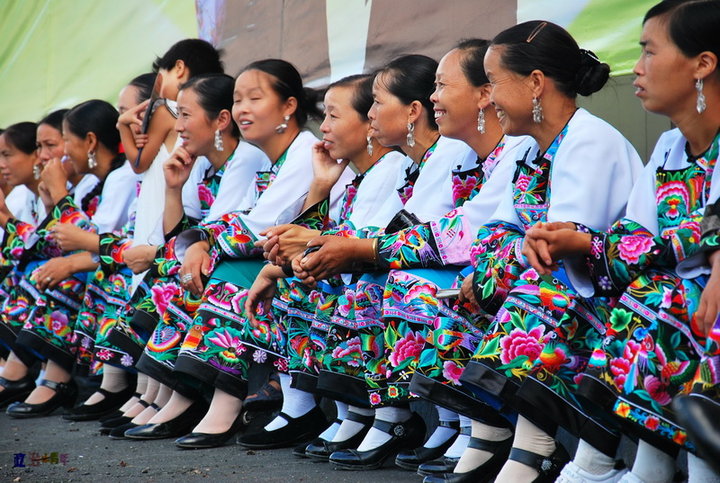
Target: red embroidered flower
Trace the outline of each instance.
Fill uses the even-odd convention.
[[[404,361],[409,358],[415,359],[419,357],[421,351],[425,340],[420,333],[416,334],[410,331],[405,337],[397,341],[389,358],[389,362],[394,366],[398,366]]]
[[[510,334],[502,338],[500,342],[501,350],[500,359],[503,364],[508,364],[517,357],[522,356],[527,356],[529,361],[533,361],[538,358],[542,350],[543,346],[542,338],[544,333],[544,326],[537,326],[528,333],[522,330],[517,328],[510,332]]]
[[[180,292],[180,287],[174,283],[170,283],[166,284],[162,284],[154,285],[151,289],[151,300],[157,308],[157,312],[161,316],[166,312],[167,307],[174,296]]]
[[[634,264],[638,263],[641,256],[649,252],[654,243],[652,238],[645,236],[635,236],[629,235],[623,237],[621,242],[618,247],[620,258],[627,263]]]
[[[452,361],[445,361],[443,365],[443,377],[449,381],[453,382],[455,385],[460,383],[459,379],[463,372],[464,368]]]

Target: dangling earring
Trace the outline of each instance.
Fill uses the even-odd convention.
[[[40,180],[41,178],[42,168],[40,164],[35,164],[33,167],[33,176],[35,180]]]
[[[222,137],[219,129],[215,131],[214,144],[215,149],[220,152],[224,150],[224,146]]]
[[[88,166],[91,170],[96,168],[98,164],[97,161],[96,157],[96,153],[94,151],[91,151],[87,153],[88,158]]]
[[[477,125],[477,130],[480,134],[484,134],[486,132],[485,125],[485,120],[484,109],[480,109],[478,114]]]
[[[697,96],[696,109],[698,114],[702,114],[706,108],[706,99],[703,90],[704,84],[703,79],[696,79],[695,87],[697,92]]]
[[[290,119],[290,115],[286,115],[285,117],[284,115],[284,122],[275,127],[275,131],[279,134],[281,134],[285,132],[288,126],[287,122],[288,123]]]
[[[543,121],[543,110],[540,101],[537,97],[534,97],[532,103],[533,105],[532,110],[533,122],[538,124]]]
[[[415,144],[414,131],[415,128],[414,123],[409,122],[407,125],[407,130],[408,130],[406,142],[409,147],[414,147]]]
[[[366,147],[368,155],[371,156],[373,155],[373,149],[372,138],[369,134],[366,138],[367,143],[367,147]]]

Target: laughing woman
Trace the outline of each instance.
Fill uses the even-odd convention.
[[[578,230],[605,230],[623,214],[632,185],[643,165],[629,142],[610,125],[576,106],[576,97],[598,91],[608,79],[609,68],[588,51],[581,50],[567,31],[551,22],[531,21],[509,28],[494,38],[483,63],[492,86],[491,99],[500,117],[500,123],[505,134],[528,134],[536,143],[524,155],[491,221],[480,228],[473,254],[474,274],[463,282],[472,287],[481,314],[492,320],[481,334],[474,354],[459,380],[465,385],[480,388],[479,399],[497,408],[507,403],[520,412],[511,451],[497,478],[501,481],[553,481],[568,456],[552,437],[556,427],[552,413],[566,406],[564,397],[575,382],[572,377],[586,365],[603,312],[602,301],[589,302],[575,295],[577,287],[568,280],[562,265],[540,272],[533,269],[522,252],[525,232],[538,223],[573,220]],[[601,423],[587,417],[576,420],[575,431],[595,430],[601,450],[614,455],[618,438]],[[523,399],[529,386],[541,391],[552,386],[557,397],[534,405]],[[546,311],[533,310],[531,304],[540,300],[551,303]],[[493,426],[486,423],[485,432],[492,434]],[[485,460],[491,461],[492,453],[485,451]],[[458,476],[451,481],[467,481]]]
[[[98,252],[98,232],[112,231],[120,228],[126,220],[128,206],[135,196],[136,177],[119,152],[119,135],[115,127],[118,114],[112,106],[103,101],[93,100],[76,106],[66,114],[63,123],[63,134],[66,152],[78,173],[95,175],[101,182],[90,194],[99,199],[90,214],[80,206],[68,192],[65,171],[59,160],[53,160],[43,169],[43,182],[50,195],[54,208],[31,236],[27,231],[15,228],[11,236],[6,237],[5,248],[21,258],[24,274],[15,298],[17,302],[25,301],[32,308],[24,326],[18,335],[17,344],[25,346],[42,359],[47,361],[47,378],[29,396],[24,403],[16,403],[8,409],[8,414],[15,417],[30,417],[47,414],[60,406],[72,405],[76,396],[76,387],[69,378],[74,362],[72,327],[83,295],[87,272],[98,267],[93,255]],[[17,225],[8,212],[0,214],[0,222],[6,225]]]
[[[659,482],[673,479],[676,452],[683,446],[694,451],[670,404],[673,396],[690,392],[695,382],[696,398],[717,401],[719,380],[717,374],[718,343],[717,296],[720,259],[718,253],[717,204],[720,193],[720,178],[716,164],[720,147],[720,84],[718,73],[720,46],[715,32],[720,21],[720,4],[709,2],[662,2],[646,13],[641,39],[642,53],[635,67],[637,94],[646,110],[667,116],[679,128],[662,134],[647,166],[633,190],[626,215],[606,232],[579,233],[558,225],[528,232],[529,240],[541,240],[549,246],[537,263],[538,270],[564,259],[574,286],[584,288],[584,295],[620,297],[606,322],[604,337],[599,337],[578,391],[590,409],[590,401],[624,421],[623,430],[640,440],[633,468],[623,481]],[[594,442],[587,433],[573,463],[565,467],[563,481],[577,481],[582,478],[607,478],[598,462],[604,456],[593,450]],[[690,481],[716,481],[717,476],[700,460],[691,456],[688,464]]]

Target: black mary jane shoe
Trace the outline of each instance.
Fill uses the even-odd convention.
[[[374,416],[365,416],[349,411],[345,419],[363,424],[363,428],[357,433],[351,437],[343,441],[335,442],[330,442],[323,439],[319,438],[309,443],[305,448],[305,456],[314,459],[324,461],[328,461],[331,454],[337,451],[346,449],[357,448],[360,444],[371,427],[374,420]],[[342,424],[342,421],[338,420],[336,421]]]
[[[508,459],[515,461],[535,469],[539,472],[538,477],[534,479],[532,483],[552,483],[556,481],[562,469],[570,460],[570,456],[561,444],[556,443],[556,450],[549,456],[544,456],[525,450],[517,448],[512,448],[509,455]]]
[[[99,430],[100,434],[108,435],[114,429],[118,427],[126,424],[132,421],[133,417],[124,416],[122,412],[117,411],[115,417],[111,418],[107,418],[99,419],[101,426]],[[146,408],[150,406],[150,404],[140,398],[140,394],[136,393],[132,396],[139,398],[137,403]]]
[[[194,426],[199,422],[207,411],[208,407],[204,402],[196,401],[180,415],[166,422],[141,425],[125,431],[124,436],[130,439],[149,440],[176,438],[189,433]],[[154,406],[154,403],[149,406]]]
[[[390,435],[390,439],[379,447],[368,451],[346,450],[337,451],[331,454],[329,461],[335,469],[350,470],[370,470],[380,468],[389,457],[393,456],[401,449],[416,447],[422,444],[425,433],[425,424],[423,419],[415,412],[408,421],[393,423],[376,419],[373,424],[374,427]]]
[[[109,430],[108,435],[110,439],[116,440],[129,439],[125,436],[125,432],[131,429],[138,427],[138,425],[130,421],[126,423],[118,426]]]
[[[512,447],[513,435],[506,439],[499,441],[490,441],[472,437],[469,440],[467,448],[480,450],[492,453],[492,456],[484,463],[476,468],[467,472],[459,473],[450,472],[439,474],[433,474],[425,476],[423,483],[443,483],[447,482],[458,483],[486,483],[492,481],[497,475],[508,458]]]
[[[282,390],[278,387],[276,387],[269,382],[273,381],[280,385],[278,374],[273,374],[265,384],[254,394],[248,395],[243,402],[243,411],[272,411],[278,408],[282,405],[283,399]]]
[[[454,429],[456,434],[450,438],[438,447],[430,448],[423,446],[409,450],[401,451],[397,456],[395,460],[395,465],[403,469],[416,472],[420,464],[442,457],[447,449],[452,445],[459,433],[459,421],[440,421],[438,426]]]
[[[288,424],[278,429],[272,431],[268,431],[264,429],[258,432],[249,434],[245,434],[239,438],[239,444],[250,449],[265,449],[289,447],[293,446],[303,441],[307,441],[317,437],[327,424],[327,420],[324,413],[318,405],[306,414],[297,418],[293,418],[282,412],[277,415],[288,421]]]
[[[50,399],[42,403],[36,404],[31,404],[23,402],[16,402],[12,404],[7,408],[6,412],[10,417],[22,419],[44,416],[48,415],[60,407],[68,408],[73,406],[78,396],[78,389],[76,383],[72,380],[66,383],[59,383],[47,380],[42,380],[39,385],[52,389],[55,393]]]
[[[685,428],[691,441],[696,447],[699,454],[715,471],[720,473],[720,432],[716,423],[720,418],[720,404],[702,394],[693,393],[689,395],[675,397],[673,407],[678,418]]]
[[[418,466],[417,474],[424,477],[425,476],[439,475],[447,473],[452,473],[460,459],[459,457],[441,457],[443,458],[423,463]]]
[[[245,427],[241,411],[233,422],[228,430],[221,433],[207,433],[193,432],[176,440],[175,445],[184,449],[197,449],[218,447],[223,445]]]
[[[34,379],[29,376],[26,376],[18,380],[12,381],[2,377],[0,377],[0,385],[4,388],[2,392],[0,392],[0,408],[3,408],[12,403],[23,400],[36,388]]]
[[[111,392],[101,388],[96,390],[105,397],[100,402],[90,405],[82,404],[67,411],[63,415],[63,419],[71,421],[87,421],[96,420],[106,415],[114,412],[132,397],[135,389],[129,386],[118,392]]]

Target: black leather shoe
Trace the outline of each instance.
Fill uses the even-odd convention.
[[[304,415],[297,418],[293,418],[281,412],[277,415],[287,420],[288,424],[274,431],[269,431],[263,430],[259,432],[251,434],[246,434],[240,437],[239,444],[245,447],[253,449],[265,449],[289,447],[303,441],[307,441],[317,437],[327,424],[327,420],[324,413],[319,406],[317,406]]]
[[[73,421],[85,421],[96,420],[106,415],[114,412],[132,397],[134,391],[133,387],[129,386],[118,392],[111,392],[101,388],[96,390],[103,395],[104,399],[95,404],[90,405],[82,404],[69,410],[63,415],[63,419]]]
[[[425,477],[422,483],[441,483],[445,482],[460,483],[485,483],[494,480],[504,464],[506,462],[511,451],[513,437],[511,436],[503,441],[489,441],[471,437],[468,443],[468,448],[485,451],[494,454],[489,460],[471,471],[460,473],[449,472],[441,474],[432,474]]]
[[[273,373],[270,377],[267,383],[262,386],[255,394],[248,395],[243,402],[243,409],[246,411],[272,411],[278,408],[282,405],[283,399],[282,391],[279,387],[280,382],[277,373]],[[278,387],[277,387],[269,383],[273,381],[277,383]]]
[[[128,430],[124,433],[125,437],[132,439],[149,440],[175,438],[189,433],[205,414],[208,408],[204,402],[194,402],[191,406],[178,416],[164,423],[147,424],[138,426]]]
[[[13,381],[0,377],[0,385],[4,388],[2,392],[0,392],[0,408],[3,408],[14,402],[24,400],[35,388],[35,382],[30,376],[26,376],[21,379]]]
[[[421,476],[429,476],[440,475],[446,473],[452,473],[460,459],[459,457],[443,457],[443,458],[423,463],[418,466],[417,474]]]
[[[133,418],[125,416],[121,416],[119,417],[105,421],[101,426],[99,430],[100,434],[104,434],[106,435],[110,433],[114,429],[118,427],[126,424],[130,422]]]
[[[434,460],[444,455],[445,451],[452,445],[459,433],[459,421],[440,421],[439,426],[454,429],[456,433],[441,445],[434,448],[428,448],[424,446],[417,448],[399,452],[394,463],[400,468],[411,471],[417,471],[420,464]]]
[[[345,419],[363,424],[363,428],[358,433],[344,441],[334,442],[329,442],[323,439],[319,438],[313,441],[305,447],[305,455],[311,458],[324,461],[328,461],[331,454],[340,450],[357,448],[360,444],[371,427],[374,420],[374,416],[366,416],[351,412],[348,413]]]
[[[561,444],[556,443],[556,450],[549,456],[542,456],[529,451],[517,448],[512,448],[509,455],[508,459],[512,460],[533,468],[539,471],[538,477],[534,479],[532,483],[552,483],[556,481],[562,469],[570,460],[570,456]]]
[[[16,402],[12,404],[7,408],[6,412],[10,417],[17,418],[30,418],[48,415],[60,407],[68,408],[73,406],[78,395],[78,388],[74,381],[70,381],[66,383],[59,383],[47,380],[42,380],[40,385],[45,386],[55,391],[55,393],[48,401],[38,404],[30,404],[23,402]]]
[[[720,432],[716,423],[720,418],[720,406],[716,402],[701,394],[691,394],[686,396],[679,396],[674,399],[673,406],[678,418],[685,428],[692,442],[697,448],[699,455],[716,471],[720,473]]]
[[[128,422],[117,427],[110,430],[108,434],[110,439],[116,440],[129,439],[125,436],[125,432],[131,429],[138,427],[138,425],[132,422]]]
[[[218,447],[223,445],[240,431],[242,430],[245,425],[242,416],[242,412],[240,412],[228,430],[222,433],[218,433],[214,434],[194,432],[180,438],[175,441],[176,446],[186,449],[194,449]]]
[[[425,433],[425,424],[423,420],[418,414],[414,413],[408,421],[395,423],[375,419],[373,427],[391,435],[390,440],[375,449],[361,452],[356,450],[342,450],[332,453],[329,460],[335,469],[352,470],[368,470],[380,468],[388,458],[394,455],[401,449],[416,447],[422,443]]]

